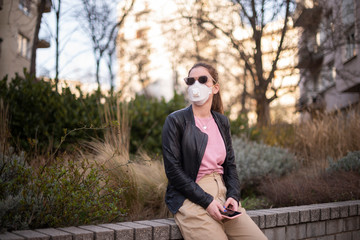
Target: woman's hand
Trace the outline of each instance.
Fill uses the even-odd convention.
[[[224,218],[223,217],[220,212],[221,211],[223,211],[223,207],[219,202],[214,199],[209,205],[206,209],[206,210],[210,215],[212,218],[218,221],[220,221]]]
[[[234,199],[230,197],[231,198],[226,199],[228,200],[226,201],[224,206],[226,207],[224,208],[228,208],[235,211],[238,211],[238,202]]]

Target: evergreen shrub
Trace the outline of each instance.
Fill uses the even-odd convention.
[[[85,159],[76,161],[70,160],[58,159],[49,165],[45,165],[37,169],[33,168],[26,163],[23,155],[17,155],[11,152],[5,154],[0,152],[0,230],[12,230],[70,226],[108,222],[119,221],[125,216],[127,210],[122,207],[123,188],[118,188],[114,189],[110,187],[110,178],[106,175],[101,167],[90,164]]]
[[[88,95],[84,96],[80,90],[80,99],[73,94],[68,87],[62,89],[62,93],[55,92],[55,84],[41,80],[36,80],[24,72],[25,78],[16,75],[11,81],[7,81],[6,77],[0,81],[0,97],[9,108],[10,123],[9,128],[15,145],[28,152],[32,150],[46,151],[50,148],[58,146],[67,129],[69,130],[86,126],[100,126],[100,118],[99,110],[97,106],[99,97],[95,95]],[[85,139],[96,136],[96,131],[77,131],[68,136],[66,143],[71,143],[78,139]]]
[[[244,188],[256,185],[267,177],[280,177],[293,170],[296,165],[296,160],[294,155],[287,150],[279,147],[274,147],[259,143],[246,140],[238,137],[233,137],[233,145],[238,174],[243,189]]]
[[[10,131],[12,136],[13,144],[28,152],[34,151],[47,152],[55,149],[60,145],[62,137],[67,133],[77,128],[81,131],[73,131],[66,136],[66,140],[61,146],[62,149],[72,146],[73,143],[94,138],[103,138],[104,129],[108,127],[104,123],[104,107],[100,100],[102,99],[113,104],[112,108],[116,108],[116,101],[118,97],[117,93],[105,96],[97,92],[85,95],[79,88],[79,98],[67,87],[63,88],[60,93],[55,91],[55,84],[51,82],[47,82],[43,80],[36,80],[24,72],[25,76],[24,78],[17,75],[9,82],[6,77],[0,81],[0,98],[4,100],[5,105],[9,105],[9,114],[10,118],[9,125]],[[130,152],[134,153],[139,149],[144,149],[150,152],[161,153],[161,133],[163,124],[167,115],[174,111],[187,106],[183,96],[175,93],[174,98],[167,102],[163,99],[150,98],[142,95],[137,95],[129,104],[129,114],[131,125]]]
[[[360,175],[360,151],[353,151],[355,152],[350,152],[344,157],[335,162],[331,159],[329,161],[329,166],[327,170],[330,172],[337,171],[343,171],[350,172],[348,171],[358,172]]]
[[[148,152],[159,154],[161,151],[161,136],[162,128],[166,118],[169,114],[186,106],[185,98],[182,95],[175,92],[173,97],[170,101],[166,102],[163,98],[159,100],[155,98],[149,98],[143,95],[137,95],[135,99],[129,104],[129,110],[131,125],[130,148],[130,153],[135,153],[137,150],[142,149]]]

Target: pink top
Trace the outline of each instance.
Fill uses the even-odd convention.
[[[224,142],[220,132],[216,123],[212,116],[208,118],[199,118],[195,116],[195,124],[200,130],[208,135],[208,140],[207,144],[197,177],[196,182],[197,182],[205,175],[210,174],[214,172],[218,173],[223,174],[223,169],[222,165],[225,159],[226,155],[226,151]]]

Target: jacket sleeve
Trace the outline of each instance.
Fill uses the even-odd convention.
[[[227,120],[227,117],[224,125],[225,129],[225,133],[226,149],[227,154],[224,165],[223,164],[224,170],[224,176],[223,176],[225,184],[227,191],[226,198],[232,197],[233,198],[238,202],[240,201],[240,183],[237,172],[236,168],[234,151],[233,149],[230,128],[230,124],[228,118]]]
[[[212,196],[204,191],[199,185],[184,172],[182,165],[183,162],[182,159],[181,147],[182,131],[181,125],[176,122],[180,120],[170,115],[166,119],[164,126],[163,125],[162,138],[163,158],[164,162],[165,170],[170,186],[174,187],[177,191],[181,193],[184,197],[206,209],[213,200]]]

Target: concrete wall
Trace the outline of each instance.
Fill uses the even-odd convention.
[[[302,239],[313,240],[317,239],[328,240],[360,240],[360,200],[343,202],[309,205],[292,207],[257,210],[247,212],[270,240],[280,239],[278,240]],[[0,240],[22,240],[26,239],[33,240],[154,240],[183,239],[174,219],[170,219],[161,219],[145,221],[127,222],[83,226],[60,228],[54,228],[14,231],[0,234]]]
[[[0,76],[1,80],[6,74],[9,74],[9,79],[15,76],[15,72],[18,72],[22,76],[23,68],[27,68],[29,70],[30,66],[31,48],[33,41],[35,25],[36,25],[37,11],[36,4],[31,3],[28,14],[19,8],[19,0],[14,0],[12,1],[4,1],[3,9],[0,12],[0,38],[4,39],[1,44],[0,67]],[[19,48],[19,33],[29,40],[28,44],[25,44],[27,53],[24,55],[19,53],[18,46]]]

